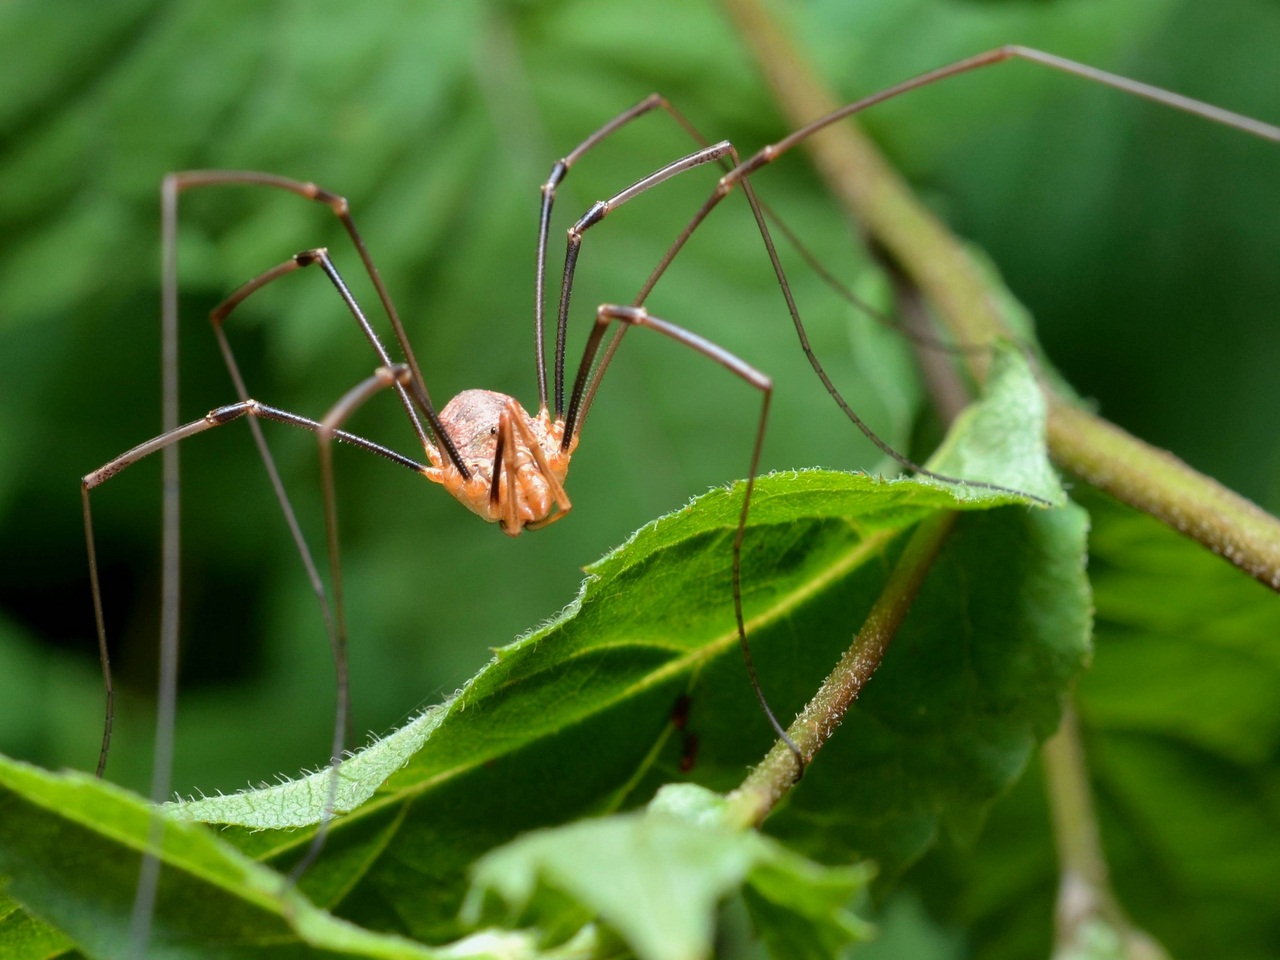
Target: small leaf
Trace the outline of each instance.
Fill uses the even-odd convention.
[[[749,877],[744,895],[758,932],[775,960],[828,960],[849,944],[868,939],[874,929],[848,909],[855,896],[864,890],[875,872],[867,863],[841,867],[824,867],[779,847],[781,853],[771,862],[759,865]]]
[[[929,467],[938,472],[964,479],[998,484],[1034,495],[1060,507],[1067,501],[1056,473],[1044,453],[1044,431],[1046,404],[1043,393],[1020,351],[1010,343],[1002,343],[994,350],[982,400],[967,407],[957,419],[946,440],[930,460]]]
[[[865,886],[870,872],[859,868],[830,869],[813,864],[754,832],[734,830],[717,818],[718,797],[696,787],[666,787],[645,812],[613,816],[531,833],[484,857],[477,865],[466,911],[473,920],[479,918],[484,895],[497,893],[516,915],[526,912],[544,890],[562,895],[541,901],[554,904],[557,915],[538,914],[535,918],[544,928],[560,926],[566,913],[597,915],[623,937],[641,960],[696,960],[710,955],[718,906],[731,892],[750,889],[753,912],[772,945],[794,935],[799,941],[778,957],[822,957],[865,932],[865,927],[842,910],[854,894]]]

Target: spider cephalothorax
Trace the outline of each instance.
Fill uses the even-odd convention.
[[[515,537],[525,529],[538,529],[564,516],[572,508],[563,485],[577,437],[564,447],[564,419],[554,419],[544,407],[535,418],[511,397],[492,391],[472,388],[457,395],[441,410],[440,419],[470,476],[464,477],[451,460],[434,449],[427,451],[432,464],[423,470],[424,476],[443,485],[450,494],[487,521],[500,523],[504,532]]]

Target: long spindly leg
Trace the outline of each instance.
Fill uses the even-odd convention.
[[[540,410],[547,409],[548,393],[544,350],[545,332],[545,269],[551,217],[557,188],[574,164],[585,154],[601,142],[631,122],[655,110],[661,110],[670,116],[703,148],[711,143],[663,96],[654,92],[618,115],[585,138],[581,143],[554,164],[547,180],[542,186],[535,283],[535,352]],[[563,364],[558,362],[556,372],[556,397],[563,395]],[[557,326],[557,356],[562,357],[565,332],[563,321]]]
[[[802,774],[807,759],[788,735],[771,708],[761,686],[752,656],[744,619],[741,588],[741,557],[752,495],[761,457],[773,387],[771,378],[720,346],[688,330],[649,314],[643,307],[612,305],[600,306],[578,370],[570,403],[570,423],[580,403],[606,330],[615,321],[654,330],[700,353],[731,372],[761,393],[762,403],[732,549],[732,592],[737,634],[750,681],[761,708],[774,731],[793,753],[797,762],[797,778]]]
[[[157,451],[166,452],[175,449],[181,440],[244,417],[273,420],[319,433],[327,429],[323,423],[248,399],[210,411],[205,417],[165,432],[133,448],[82,478],[82,504],[98,640],[106,690],[104,732],[97,772],[101,777],[108,757],[114,714],[114,690],[111,677],[90,501],[91,491],[133,464]],[[162,818],[155,816],[148,837],[147,854],[143,857],[131,920],[130,956],[145,956],[159,873],[159,850],[163,827]],[[176,610],[165,612],[166,617],[174,617],[172,649],[166,652],[170,661],[168,683],[161,683],[161,697],[169,697],[168,713],[158,710],[156,749],[152,781],[153,794],[162,784],[161,801],[167,796],[172,749],[177,669]],[[408,469],[422,474],[428,467],[383,446],[346,431],[330,430],[331,437],[378,455]],[[345,686],[345,657],[334,657],[339,679],[339,704],[348,702]],[[335,720],[335,742],[345,735],[346,709],[341,707]],[[340,623],[331,625],[330,635],[335,651],[341,651]],[[404,367],[391,371],[396,376],[408,375]],[[177,574],[166,566],[166,576]],[[341,598],[335,591],[335,603]],[[334,754],[341,755],[340,745]]]
[[[535,281],[535,350],[540,410],[547,408],[546,364],[544,355],[545,265],[551,214],[557,188],[573,165],[588,151],[632,121],[658,108],[667,113],[702,149],[628,188],[611,202],[614,207],[681,171],[713,159],[728,173],[740,162],[732,147],[721,151],[723,144],[713,145],[685,116],[660,95],[655,92],[601,126],[555,164],[543,188],[537,248],[537,269]],[[959,344],[932,337],[926,332],[907,327],[865,303],[825,268],[788,225],[764,203],[758,200],[759,211],[776,227],[825,284],[853,306],[882,324],[902,331],[909,339],[926,347],[956,353],[985,352],[991,348],[986,344]],[[570,230],[558,312],[555,360],[554,395],[557,415],[563,415],[564,379],[564,356],[569,305],[581,232],[599,219],[586,222],[602,204],[598,204]],[[684,230],[680,238],[654,268],[632,305],[641,306],[680,248],[715,204],[711,202]],[[608,366],[629,326],[624,323],[617,328],[600,363],[600,374]],[[599,377],[588,388],[579,413],[583,419],[593,400]],[[562,517],[560,512],[544,523],[530,526],[533,530]],[[690,157],[701,157],[696,163],[689,164]],[[719,156],[704,156],[711,150]]]
[[[312,183],[253,170],[187,170],[187,172],[169,174],[161,185],[161,198],[164,207],[165,279],[165,326],[177,325],[177,277],[175,273],[175,241],[177,237],[178,195],[188,189],[242,184],[278,189],[327,206],[343,225],[374,287],[411,374],[407,389],[400,389],[403,404],[419,438],[425,443],[425,434],[413,408],[413,402],[422,411],[444,453],[463,476],[467,476],[466,468],[439,420],[422,376],[421,368],[392,298],[353,219],[347,199]],[[237,302],[280,274],[263,275],[260,283],[250,282]],[[368,322],[358,315],[367,338],[376,339]],[[384,350],[375,344],[384,366],[393,362]],[[334,280],[341,292],[347,290],[339,280]]]
[[[997,484],[954,477],[934,472],[911,460],[881,439],[856,413],[839,392],[813,351],[766,221],[763,207],[745,176],[731,181],[731,176],[748,164],[743,162],[719,180],[715,190],[694,215],[652,272],[633,302],[633,306],[641,306],[665,271],[693,234],[725,196],[740,182],[750,205],[781,290],[793,320],[802,349],[813,368],[836,403],[855,426],[883,452],[907,469],[939,481],[1019,494],[1043,503],[1048,502],[1034,494]],[[579,430],[589,410],[604,374],[612,360],[626,330],[623,326],[618,329],[608,344],[594,373],[581,391],[581,402],[571,407],[568,425]],[[982,345],[964,344],[961,349],[968,351],[988,349]],[[772,156],[767,147],[755,156]],[[566,430],[566,438],[574,431]]]
[[[851,407],[835,385],[811,346],[796,303],[768,227],[750,183],[743,178],[743,190],[749,201],[769,257],[785,299],[803,351],[811,366],[829,394],[844,414],[875,446],[902,466],[914,473],[945,483],[1017,494],[1050,507],[1052,501],[1033,493],[997,483],[953,476],[935,471],[915,462],[884,441]]]
[[[608,199],[596,202],[568,231],[566,252],[557,321],[556,378],[555,414],[558,418],[564,415],[563,377],[565,334],[577,261],[585,231],[602,221],[607,215],[635,197],[679,174],[706,163],[731,158],[736,164],[737,156],[730,141],[721,141],[689,154],[640,179]],[[566,429],[566,448],[571,431]]]
[[[245,300],[275,280],[313,264],[318,264],[338,293],[382,365],[389,368],[393,362],[385,346],[344,281],[326,250],[318,248],[300,253],[245,283],[210,312],[210,322],[222,356],[240,400],[249,401],[250,395],[225,329],[225,321]],[[258,420],[251,417],[249,425],[253,438],[321,611],[329,635],[333,636],[332,614],[321,578]],[[397,382],[393,386],[429,459],[435,451],[416,415],[406,384]]]
[[[178,279],[177,256],[178,198],[183,191],[199,187],[240,184],[279,189],[328,206],[343,224],[375,286],[411,372],[411,396],[437,431],[437,440],[464,478],[469,475],[448,435],[441,429],[424,383],[421,372],[396,309],[350,213],[347,199],[312,184],[259,172],[206,170],[166,175],[161,186],[162,232],[162,435],[169,435],[179,430],[178,369]],[[157,805],[167,797],[170,788],[176,701],[180,583],[180,484],[178,444],[171,443],[163,447],[163,493],[160,658],[155,746],[150,795]],[[131,928],[132,953],[140,956],[145,950],[158,867],[156,857],[146,857],[140,878]],[[159,843],[161,825],[158,819],[153,823],[149,843],[151,850]],[[409,408],[409,417],[416,422],[416,414]]]
[[[219,348],[240,400],[249,401],[249,393],[225,330],[225,320],[246,299],[272,282],[290,273],[317,263],[336,290],[384,367],[391,367],[393,362],[385,346],[346,284],[325,248],[318,248],[300,253],[245,283],[210,312],[210,320]],[[329,635],[333,636],[332,612],[326,599],[323,584],[270,450],[257,418],[250,418],[249,427],[313,590],[319,602]],[[434,450],[415,413],[406,384],[398,381],[392,384],[428,457]],[[432,411],[427,412],[437,436],[447,436]]]
[[[244,284],[210,312],[210,319],[219,347],[241,403],[251,403],[249,392],[224,329],[224,320],[251,295],[275,280],[305,266],[318,263],[338,292],[383,366],[390,367],[393,363],[385,347],[323,248],[302,252]],[[332,615],[321,579],[272,455],[257,418],[250,417],[249,426],[274,491],[318,602],[329,634],[333,634]],[[414,413],[405,384],[395,381],[395,387],[426,451],[432,448]],[[110,738],[108,729],[104,734],[104,747],[99,760],[99,774],[105,766]],[[108,681],[109,665],[104,659],[103,668]],[[101,613],[95,604],[95,616],[100,619]],[[162,692],[161,701],[167,702],[170,698]],[[157,799],[162,799],[167,792],[167,787]],[[162,757],[167,751],[160,751]]]
[[[333,617],[324,584],[300,525],[276,463],[258,419],[251,416],[248,421],[250,432],[303,566],[313,593],[317,599],[328,637],[332,638],[334,633]],[[224,362],[240,402],[250,401],[250,394],[224,328],[224,319],[249,295],[276,279],[301,267],[300,258],[296,256],[243,285],[210,312],[209,319]],[[411,412],[411,420],[420,432],[421,426]]]
[[[313,264],[318,264],[338,293],[382,365],[389,366],[394,363],[385,346],[338,271],[325,247],[301,252],[243,284],[211,311],[209,318],[223,358],[241,399],[247,398],[248,392],[225,332],[225,319],[253,294],[282,277]],[[406,385],[396,384],[397,393],[424,450],[429,449],[431,444],[416,414]]]
[[[816,133],[838,122],[879,104],[920,88],[949,78],[1014,59],[1035,63],[1090,80],[1169,107],[1225,125],[1263,139],[1280,142],[1280,128],[1203,102],[1031,48],[1008,45],[938,68],[841,107],[800,128],[781,140],[765,146],[726,174],[706,202],[678,237],[642,289],[637,305],[642,302],[688,239],[710,212],[740,182],[747,188],[747,177],[780,157]]]
[[[107,703],[102,747],[96,772],[101,777],[107,761],[113,722],[114,690],[110,667],[90,503],[91,491],[147,456],[168,448],[187,438],[245,417],[255,420],[271,420],[314,432],[321,431],[323,423],[249,399],[212,410],[203,417],[135,446],[82,478],[82,503],[92,592],[96,618],[100,656],[103,664]],[[333,434],[337,440],[382,457],[396,464],[419,473],[426,470],[427,466],[386,447],[347,431],[337,430]]]
[[[323,847],[335,812],[350,704],[347,646],[348,637],[344,611],[337,504],[332,453],[334,439],[345,440],[350,436],[339,428],[360,406],[377,393],[403,384],[411,378],[411,372],[405,363],[379,367],[374,374],[347,392],[313,428],[318,440],[325,519],[326,539],[334,606],[333,657],[335,666],[337,694],[330,766],[331,771],[317,831],[306,853],[290,872],[290,879],[295,881],[309,868]],[[420,473],[426,468],[422,465],[411,464]]]
[[[1241,131],[1271,141],[1280,142],[1280,128],[1202,102],[1030,48],[1018,46],[1005,46],[931,71],[830,112],[775,143],[765,146],[725,175],[664,256],[634,302],[640,306],[680,250],[713,209],[740,183],[748,198],[805,355],[832,398],[853,424],[883,451],[908,469],[946,482],[1002,490],[1006,487],[945,476],[921,468],[884,443],[854,412],[832,382],[811,347],[798,309],[780,262],[762,208],[751,187],[748,177],[818,132],[861,111],[929,84],[1013,59],[1035,63],[1090,80]],[[615,336],[585,394],[583,417],[619,338]]]
[[[541,206],[537,247],[535,286],[535,356],[540,410],[547,409],[547,384],[545,354],[545,270],[551,215],[557,188],[572,167],[584,154],[631,122],[655,110],[665,111],[700,147],[708,147],[712,142],[661,94],[653,93],[600,127],[554,164],[547,180],[541,187]],[[963,344],[937,338],[902,323],[865,302],[822,265],[801,239],[774,210],[761,200],[760,209],[824,283],[843,299],[882,325],[900,331],[911,340],[925,347],[946,352],[985,352],[991,348],[985,344]],[[555,397],[563,397],[563,357],[568,310],[561,310],[557,329]],[[676,246],[660,261],[633,303],[638,306],[643,303],[677,251]],[[606,351],[605,365],[616,350],[627,327],[620,325]],[[736,164],[737,158],[720,157],[718,162],[727,174]],[[562,283],[561,299],[567,308],[571,283]],[[584,410],[589,407],[594,391],[589,391]]]

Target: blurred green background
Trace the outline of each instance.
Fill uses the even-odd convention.
[[[49,765],[93,766],[102,709],[77,492],[77,478],[159,429],[159,181],[168,170],[247,167],[307,179],[345,195],[410,329],[435,400],[481,385],[536,404],[530,330],[538,189],[553,161],[615,113],[657,89],[706,133],[750,151],[786,132],[725,16],[712,2],[600,3],[69,2],[4,4],[0,13],[0,564],[0,751]],[[1013,64],[919,93],[869,114],[866,124],[938,211],[988,253],[1035,315],[1050,356],[1106,415],[1273,509],[1280,507],[1280,340],[1273,331],[1280,292],[1280,185],[1275,147],[1033,66]],[[570,475],[573,517],[513,543],[411,474],[345,450],[338,455],[356,731],[382,732],[455,689],[501,645],[569,602],[587,564],[644,522],[745,471],[758,403],[752,391],[706,361],[641,332],[630,336],[595,405]],[[237,424],[184,444],[185,648],[175,789],[231,789],[324,761],[332,708],[332,672],[320,620],[245,429]],[[1280,119],[1280,6],[1258,2],[830,0],[785,8],[820,72],[847,98],[1007,41],[1034,45],[1275,122]],[[744,203],[721,208],[649,301],[652,311],[700,332],[773,375],[778,386],[765,467],[882,468],[878,455],[837,414],[803,361]],[[328,210],[272,191],[229,188],[182,197],[183,419],[235,399],[203,317],[232,288],[301,249],[326,244],[371,313],[376,300]],[[139,788],[148,777],[158,573],[159,464],[141,463],[99,490],[94,501],[109,625],[122,694],[110,777]],[[229,323],[253,395],[315,417],[372,368],[372,359],[322,275],[303,271],[255,297]],[[906,352],[800,270],[794,279],[815,343],[857,410],[899,447],[916,433],[919,395]],[[595,303],[628,300],[715,179],[705,168],[636,200],[587,235],[575,295],[575,357]],[[583,209],[693,146],[659,114],[632,125],[576,166],[560,192],[550,274],[556,279],[563,227]],[[837,273],[874,300],[881,286],[863,271],[857,239],[800,157],[761,173],[756,187]],[[317,545],[322,531],[313,440],[267,426],[306,531]],[[402,416],[387,397],[361,412],[351,427],[415,456]]]

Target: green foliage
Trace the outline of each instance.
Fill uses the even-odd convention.
[[[1151,519],[1093,493],[1081,498],[1091,513],[1090,579],[1094,589],[1096,655],[1080,682],[1077,698],[1109,861],[1119,895],[1130,912],[1176,957],[1212,953],[1212,943],[1230,941],[1232,956],[1263,959],[1274,955],[1275,906],[1269,890],[1280,850],[1274,825],[1280,815],[1273,788],[1276,750],[1275,698],[1250,693],[1277,684],[1275,637],[1280,636],[1280,607],[1274,594]],[[946,845],[908,874],[908,882],[925,886],[934,913],[973,932],[994,958],[1048,954],[1047,928],[1056,867],[1048,838],[1035,832],[1046,816],[1038,778],[1030,777],[994,809],[982,840],[972,849]]]
[[[672,779],[728,791],[770,743],[735,651],[727,556],[740,486],[689,503],[599,562],[568,609],[581,564],[705,488],[744,474],[758,398],[704,360],[631,334],[600,394],[570,476],[573,517],[514,544],[385,463],[339,455],[357,731],[389,731],[346,765],[330,850],[295,892],[280,877],[307,845],[329,781],[325,771],[241,795],[217,792],[324,762],[333,685],[320,622],[243,430],[218,431],[185,445],[186,642],[176,787],[212,796],[179,804],[178,815],[238,824],[216,832],[174,824],[166,872],[183,904],[161,901],[154,955],[348,955],[590,957],[620,953],[616,930],[592,925],[553,945],[542,932],[487,930],[446,950],[399,939],[457,942],[468,866],[521,833],[636,808]],[[435,398],[483,385],[531,399],[530,322],[536,195],[553,161],[622,108],[659,89],[710,135],[752,150],[785,130],[715,7],[664,0],[644,4],[407,2],[361,5],[134,0],[78,5],[17,0],[0,14],[0,543],[0,751],[51,767],[92,768],[100,704],[75,478],[157,431],[158,179],[172,169],[245,166],[313,180],[346,195],[419,348]],[[984,248],[1032,310],[1053,363],[1111,417],[1273,508],[1280,506],[1274,313],[1280,204],[1273,149],[1020,65],[921,94],[867,115],[868,125],[950,221]],[[1084,512],[1002,506],[980,495],[963,516],[882,669],[767,830],[723,842],[771,852],[719,921],[746,915],[773,956],[828,957],[859,927],[847,914],[866,857],[880,863],[875,902],[854,905],[881,925],[890,956],[1048,956],[1055,863],[1038,777],[1020,776],[1085,656]],[[1091,515],[1089,574],[1097,605],[1096,661],[1080,682],[1079,705],[1105,842],[1120,899],[1177,956],[1271,957],[1276,936],[1277,598],[1148,521],[1073,488]],[[655,313],[699,331],[774,377],[776,391],[760,483],[742,583],[764,689],[782,717],[804,703],[856,630],[915,521],[953,496],[928,484],[789,470],[809,466],[874,469],[879,455],[838,416],[802,358],[744,205],[726,203],[681,256],[650,302]],[[972,4],[928,0],[841,0],[796,11],[816,63],[848,97],[1002,42],[1026,42],[1274,120],[1280,15],[1259,0]],[[5,956],[122,955],[146,817],[137,801],[106,786],[5,762],[0,834],[0,950]],[[300,249],[327,244],[363,302],[375,302],[331,216],[288,196],[231,190],[184,196],[181,245],[185,418],[231,399],[202,316],[230,289]],[[147,779],[154,637],[157,473],[143,464],[103,488],[95,502],[122,701],[109,777],[139,790]],[[261,293],[229,325],[255,396],[319,416],[372,362],[322,278],[302,275]],[[854,408],[897,447],[933,435],[908,349],[896,335],[842,305],[801,267],[792,278],[816,348]],[[628,205],[587,237],[571,321],[573,357],[597,302],[628,301],[715,179],[704,169]],[[756,177],[757,188],[838,275],[881,308],[891,297],[801,159]],[[587,155],[560,189],[555,237],[590,204],[691,148],[674,124],[655,116]],[[271,432],[310,540],[322,542],[312,443]],[[1042,492],[1042,466],[1005,447],[994,470],[954,457],[935,468]],[[403,417],[388,404],[362,411],[358,430],[406,451]],[[542,622],[449,698],[494,647]],[[1028,407],[1006,399],[990,407],[1018,424]],[[559,900],[561,920],[600,909]]]

